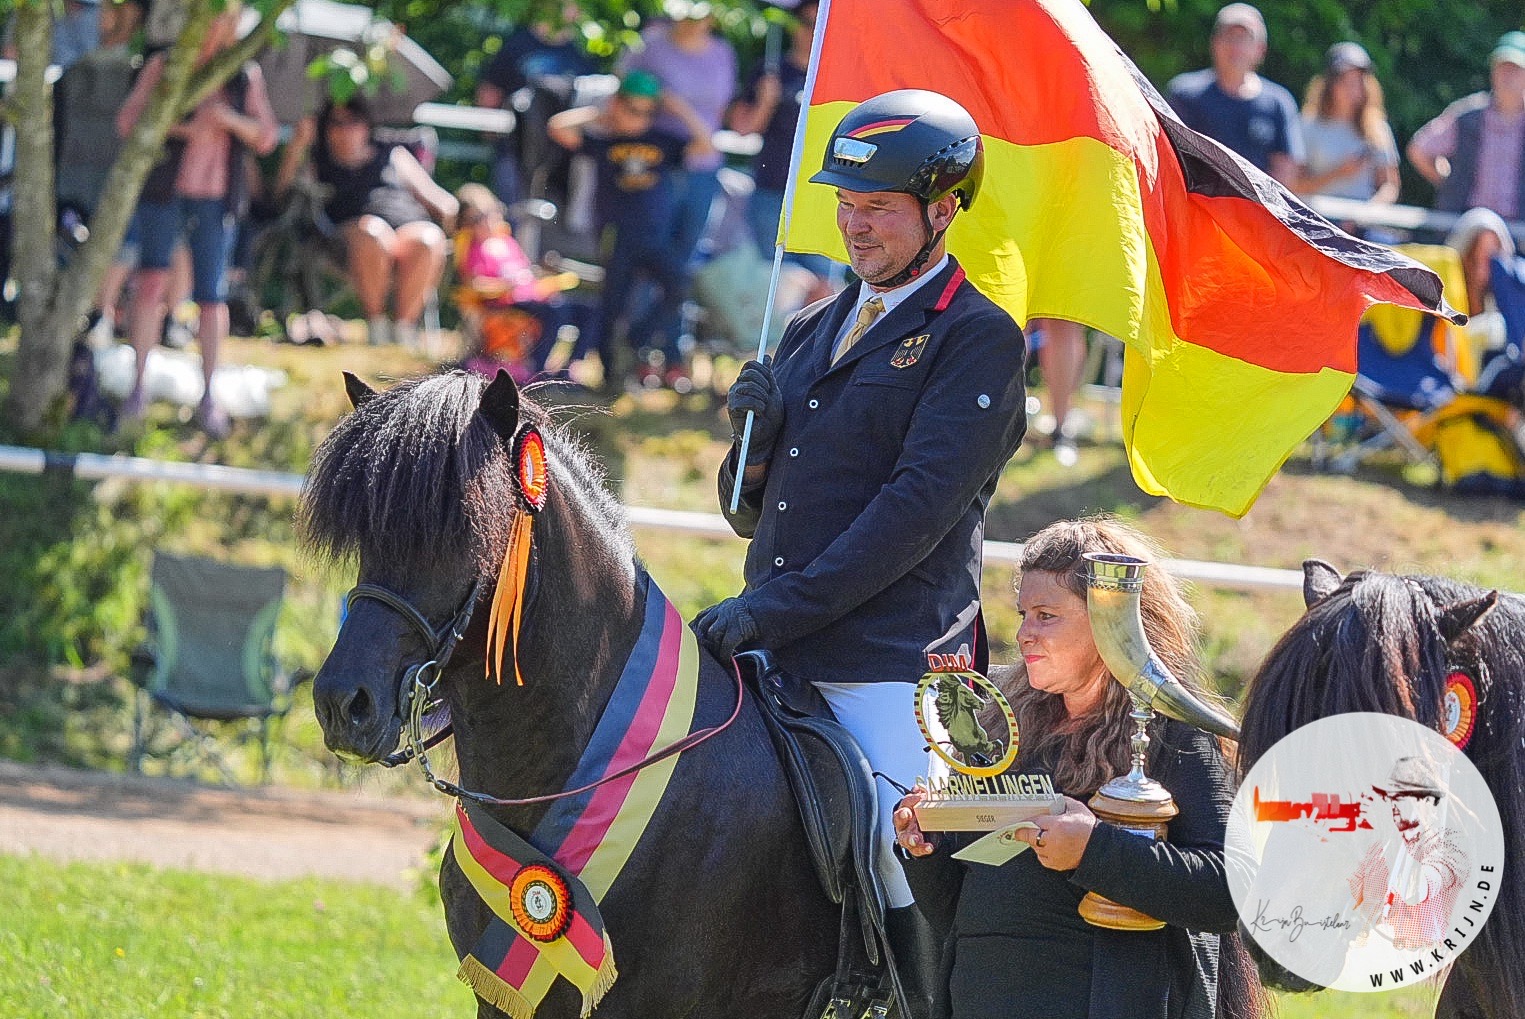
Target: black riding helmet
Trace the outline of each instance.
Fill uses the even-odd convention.
[[[843,118],[831,135],[821,170],[809,180],[855,193],[896,192],[910,194],[920,201],[929,239],[907,266],[890,278],[873,282],[888,289],[899,286],[920,274],[942,234],[933,231],[926,207],[949,194],[956,194],[961,207],[968,210],[977,195],[983,176],[984,152],[979,130],[969,113],[951,99],[932,91],[908,89],[885,93],[861,103]]]
[[[970,114],[951,99],[932,91],[908,89],[885,93],[861,103],[844,117],[832,134],[821,171],[809,178],[813,182],[861,193],[885,191],[909,193],[926,204],[957,191],[962,208],[969,209],[979,189],[984,169],[984,152],[979,130]]]

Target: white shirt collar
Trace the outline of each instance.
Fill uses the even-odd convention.
[[[903,285],[887,291],[875,291],[865,283],[860,282],[856,300],[836,338],[838,342],[852,327],[860,310],[871,298],[879,297],[884,305],[884,312],[875,321],[874,325],[932,279],[943,271],[949,261],[949,255],[945,252],[939,261]]]

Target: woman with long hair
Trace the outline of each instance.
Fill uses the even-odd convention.
[[[1303,113],[1307,161],[1300,188],[1302,193],[1389,204],[1395,201],[1399,192],[1398,153],[1393,133],[1387,119],[1381,87],[1372,69],[1372,60],[1365,49],[1356,42],[1340,42],[1328,49],[1324,72],[1314,77],[1308,86]]]
[[[1116,553],[1150,561],[1139,603],[1145,631],[1156,656],[1197,696],[1210,701],[1198,684],[1197,617],[1174,578],[1159,565],[1160,551],[1139,532],[1116,519],[1093,518],[1054,523],[1029,539],[1024,549],[1018,595],[1020,663],[991,671],[1015,710],[1021,742],[1012,772],[1047,774],[1064,799],[1064,813],[1036,818],[1037,828],[1018,830],[1016,837],[1032,847],[998,866],[949,861],[963,836],[920,832],[912,809],[923,793],[913,791],[896,810],[897,839],[909,857],[905,866],[918,902],[929,912],[945,906],[955,884],[948,994],[954,1019],[1039,1015],[1047,1019],[1210,1019],[1259,1015],[1261,998],[1248,960],[1233,933],[1238,918],[1227,883],[1223,843],[1234,787],[1231,767],[1216,737],[1159,714],[1151,725],[1147,773],[1171,791],[1179,809],[1164,841],[1153,841],[1098,819],[1083,802],[1107,781],[1129,770],[1133,727],[1130,696],[1105,667],[1092,637],[1084,576],[1086,553]],[[1165,922],[1155,931],[1120,931],[1091,926],[1076,910],[1088,890]]]

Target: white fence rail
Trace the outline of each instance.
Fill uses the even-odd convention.
[[[0,471],[34,475],[57,471],[84,480],[125,479],[140,482],[158,481],[194,485],[201,488],[251,495],[295,497],[301,492],[302,475],[290,473],[87,453],[67,454],[13,446],[0,446]],[[1247,590],[1301,590],[1301,571],[1205,561],[1177,559],[1168,561],[1175,575],[1208,586]],[[627,517],[632,526],[710,539],[733,539],[734,534],[721,515],[645,507],[627,507]],[[986,563],[1018,564],[1023,546],[1014,542],[986,541],[984,548]]]

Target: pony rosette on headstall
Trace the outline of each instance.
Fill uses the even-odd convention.
[[[1273,648],[1250,683],[1244,706],[1239,765],[1245,775],[1278,740],[1300,727],[1328,716],[1351,712],[1379,712],[1410,719],[1441,732],[1473,762],[1495,800],[1503,828],[1505,856],[1497,903],[1473,942],[1449,970],[1437,1007],[1436,1016],[1512,1019],[1525,1013],[1525,883],[1521,883],[1519,853],[1525,846],[1525,598],[1432,576],[1399,576],[1362,570],[1343,577],[1327,563],[1312,559],[1304,564],[1306,613]],[[1318,989],[1256,952],[1264,981],[1297,992]]]
[[[818,885],[785,779],[752,698],[741,699],[740,678],[700,650],[683,620],[636,559],[623,514],[591,458],[501,372],[491,383],[472,373],[452,371],[376,393],[352,376],[346,381],[355,409],[319,447],[304,490],[300,520],[310,548],[359,566],[347,616],[314,686],[315,709],[329,749],[353,762],[418,759],[435,785],[458,799],[454,835],[439,876],[449,933],[482,1016],[599,1017],[802,1016],[836,960],[839,916]],[[451,783],[428,770],[427,718],[447,717],[459,776]]]

